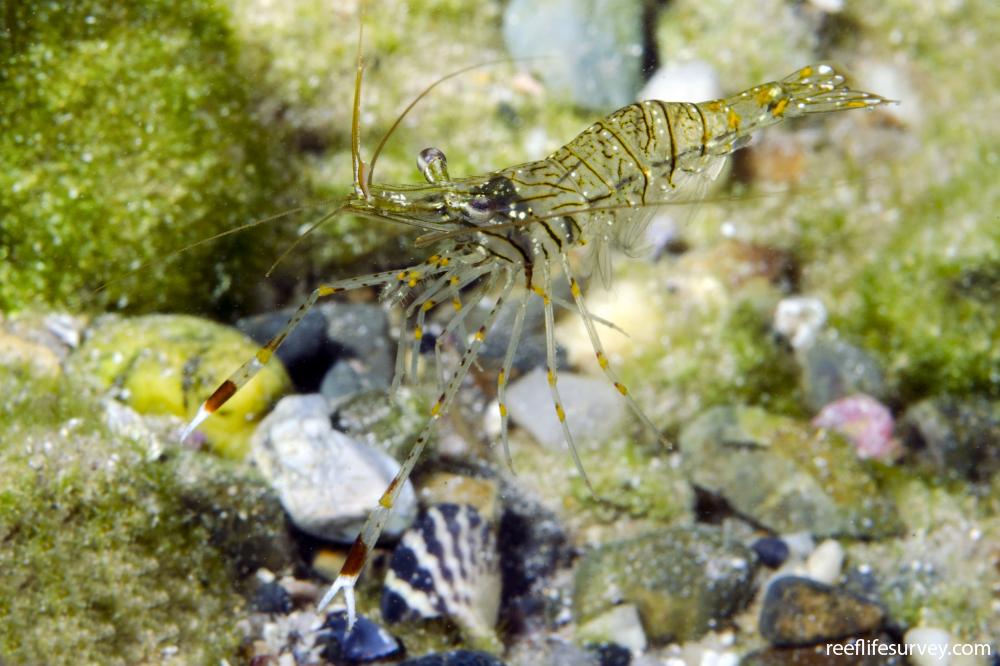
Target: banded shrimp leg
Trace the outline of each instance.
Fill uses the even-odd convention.
[[[319,285],[310,294],[280,331],[275,335],[249,359],[227,377],[209,397],[202,403],[197,412],[182,432],[181,441],[186,440],[194,430],[228,401],[235,393],[249,382],[269,361],[291,332],[295,330],[310,309],[323,297],[352,290],[369,287],[387,287],[399,281],[399,273],[419,271],[429,268],[428,274],[432,275],[445,269],[425,261],[406,268],[381,272]]]
[[[430,416],[418,435],[397,473],[366,520],[361,532],[355,540],[336,579],[317,606],[317,611],[322,612],[340,592],[344,592],[348,615],[348,628],[353,628],[356,618],[356,604],[354,587],[367,562],[400,493],[421,455],[438,420],[450,406],[494,323],[501,308],[512,290],[516,273],[513,267],[504,265],[499,272],[503,274],[504,284],[483,324],[478,328],[444,390],[433,404]]]

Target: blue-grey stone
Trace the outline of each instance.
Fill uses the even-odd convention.
[[[601,112],[608,112],[633,102],[642,85],[641,71],[643,55],[643,2],[639,0],[550,0],[546,2],[531,0],[512,0],[507,6],[503,19],[504,40],[512,57],[537,60],[524,63],[526,67],[540,73],[546,84],[554,94],[565,97],[580,107]]]

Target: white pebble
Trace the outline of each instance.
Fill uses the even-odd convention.
[[[656,71],[639,94],[639,101],[651,99],[668,100],[678,102],[697,102],[721,97],[722,89],[717,72],[711,64],[700,60],[691,60],[682,62],[666,63]]]
[[[917,627],[909,630],[904,636],[904,643],[908,649],[910,662],[915,666],[948,666],[951,662],[951,658],[946,654],[951,643],[951,638],[948,632],[942,629],[931,627]]]
[[[798,350],[806,349],[814,343],[818,334],[824,327],[827,317],[827,310],[819,299],[808,297],[790,297],[781,300],[776,307],[772,325],[776,332],[788,339],[793,349]]]
[[[840,576],[845,554],[843,547],[836,540],[828,539],[820,544],[806,560],[806,572],[809,577],[820,582],[832,585],[837,581]]]

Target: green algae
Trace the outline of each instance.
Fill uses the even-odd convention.
[[[679,438],[683,459],[683,467],[691,482],[707,491],[723,497],[736,512],[777,533],[806,531],[816,536],[848,536],[860,538],[883,538],[897,535],[902,527],[895,505],[882,494],[871,464],[859,461],[851,444],[837,433],[814,429],[791,418],[772,415],[758,408],[716,407],[704,413],[686,427]]]
[[[73,309],[113,307],[144,311],[166,308],[197,310],[211,305],[228,309],[250,300],[253,284],[240,276],[263,273],[261,256],[250,249],[268,238],[267,231],[250,238],[231,238],[188,251],[171,262],[162,261],[169,252],[273,210],[274,194],[283,187],[279,156],[266,132],[250,117],[245,79],[235,66],[236,49],[226,15],[210,2],[88,2],[15,4],[4,13],[0,44],[0,96],[5,100],[0,129],[0,309],[7,310],[42,304]],[[148,263],[153,265],[137,274],[126,275],[128,271]]]
[[[291,562],[282,509],[258,476],[201,453],[160,450],[156,437],[143,427],[132,431],[121,413],[86,390],[57,379],[33,376],[22,368],[6,365],[0,373],[4,394],[15,398],[0,413],[0,472],[5,480],[0,493],[0,537],[6,545],[0,552],[0,656],[6,662],[59,664],[212,663],[235,655],[240,638],[232,618],[244,606],[235,579],[263,565],[277,570]]]

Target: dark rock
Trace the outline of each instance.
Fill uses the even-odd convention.
[[[264,613],[285,614],[289,613],[293,607],[292,599],[288,592],[278,582],[269,582],[261,584],[256,590],[252,602],[252,608],[256,611]]]
[[[632,653],[627,648],[616,643],[606,643],[593,646],[588,646],[588,650],[590,651],[597,657],[599,666],[630,666],[632,659]]]
[[[341,610],[328,615],[320,631],[316,644],[325,644],[320,656],[328,661],[338,664],[363,663],[376,661],[399,655],[402,650],[399,642],[389,633],[366,617],[359,616],[355,625],[351,631],[347,633],[347,614]]]
[[[765,566],[772,568],[778,568],[785,562],[789,554],[789,547],[785,541],[776,537],[764,537],[755,541],[751,546],[751,548]]]
[[[814,429],[793,419],[769,414],[759,408],[715,407],[703,413],[683,430],[679,438],[683,468],[693,483],[708,492],[722,497],[737,512],[777,533],[808,532],[818,537],[834,536],[875,537],[896,534],[901,528],[895,505],[881,494],[872,473],[857,457],[851,444],[839,433]]]
[[[297,390],[301,392],[316,392],[327,369],[341,351],[326,336],[327,321],[322,313],[315,309],[307,313],[298,326],[286,339],[276,352],[276,356],[281,360],[288,372]],[[237,321],[236,327],[259,344],[263,345],[280,331],[294,313],[293,308],[276,312],[258,315]]]
[[[505,663],[493,655],[483,652],[464,650],[455,650],[449,652],[432,654],[402,662],[397,666],[505,666]]]
[[[844,638],[870,633],[880,628],[885,618],[885,611],[880,605],[853,594],[807,578],[785,576],[772,581],[766,592],[759,620],[759,632],[772,644],[780,647],[807,646]]]
[[[820,335],[814,344],[805,349],[800,356],[806,402],[813,411],[817,411],[825,405],[852,394],[863,393],[885,402],[888,392],[882,369],[877,361],[867,352],[831,335]]]
[[[720,528],[706,525],[695,525],[662,529],[633,539],[603,545],[586,554],[577,568],[574,589],[574,607],[578,621],[584,622],[615,605],[623,602],[636,604],[647,636],[654,641],[674,640],[681,642],[696,639],[722,619],[741,609],[751,596],[755,557],[748,549]]]
[[[543,590],[558,566],[569,563],[574,552],[561,523],[556,515],[514,488],[505,488],[502,494],[505,499],[504,510],[499,522],[498,541],[502,582],[504,612],[503,616],[516,624],[531,616],[544,611],[550,599]]]
[[[914,404],[904,413],[899,426],[906,446],[944,475],[961,477],[976,481],[989,479],[1000,467],[1000,448],[996,444],[1000,439],[1000,403],[972,397],[937,396]]]
[[[298,326],[275,352],[287,369],[299,392],[314,392],[318,391],[329,368],[337,361],[352,359],[356,361],[362,375],[371,375],[369,382],[374,386],[387,386],[393,371],[392,345],[388,335],[388,319],[380,306],[367,304],[324,303],[309,311]],[[257,342],[263,344],[280,331],[294,313],[294,308],[241,319],[236,326]]]
[[[891,655],[866,654],[862,655],[855,653],[862,652],[879,651],[878,645],[882,644],[887,653],[896,641],[887,635],[883,634],[876,637],[852,638],[820,645],[787,648],[769,647],[748,654],[740,661],[740,666],[826,666],[832,663],[847,666],[903,666],[907,663],[905,659],[897,654]],[[874,641],[878,641],[872,651],[872,643],[862,644],[862,641]],[[896,651],[900,651],[900,646],[895,646]]]

